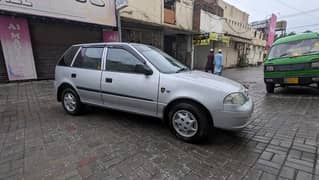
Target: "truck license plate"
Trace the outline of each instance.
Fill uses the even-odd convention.
[[[298,84],[299,82],[299,78],[286,78],[285,81],[286,83],[291,84]]]

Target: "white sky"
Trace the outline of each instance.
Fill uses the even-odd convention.
[[[272,13],[276,14],[279,19],[288,21],[288,28],[287,32],[295,31],[296,32],[302,32],[306,30],[310,30],[314,31],[319,32],[319,0],[223,0],[229,3],[250,14],[250,21],[262,20],[270,17]],[[294,16],[287,17],[283,19],[279,17],[282,16],[293,15],[294,14],[296,15]],[[312,10],[310,14],[309,10]]]

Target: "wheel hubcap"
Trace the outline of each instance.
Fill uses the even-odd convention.
[[[180,135],[184,137],[191,137],[195,135],[197,133],[198,129],[198,124],[197,120],[194,115],[190,112],[186,110],[180,110],[176,112],[175,113],[173,116],[173,126],[176,132]]]
[[[76,100],[75,96],[71,93],[66,93],[64,96],[64,104],[66,109],[70,112],[71,112],[75,111],[76,107]]]

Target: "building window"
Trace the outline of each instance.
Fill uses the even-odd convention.
[[[175,6],[176,2],[175,0],[164,0],[164,8],[166,9],[175,10]]]
[[[176,2],[175,0],[164,0],[164,22],[168,24],[176,24],[176,14],[175,10]]]

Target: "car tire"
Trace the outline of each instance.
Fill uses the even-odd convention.
[[[72,88],[67,88],[63,90],[61,100],[62,100],[61,102],[64,109],[68,114],[73,115],[80,115],[82,111],[83,107],[83,104],[82,104],[78,95]]]
[[[210,131],[212,127],[211,128],[211,123],[208,123],[212,120],[211,119],[203,109],[195,103],[181,103],[174,105],[170,110],[168,114],[169,125],[171,130],[177,138],[189,143],[196,143],[201,141],[207,138]],[[190,130],[186,132],[187,129]]]
[[[266,87],[267,93],[274,93],[275,85],[272,83],[266,83]]]

